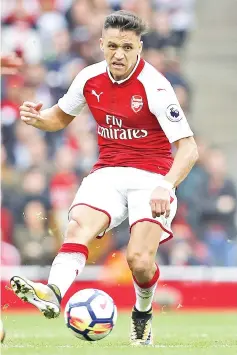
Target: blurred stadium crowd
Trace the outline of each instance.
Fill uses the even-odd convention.
[[[124,9],[134,11],[150,24],[150,32],[144,38],[144,58],[164,74],[171,83],[185,112],[191,118],[191,89],[181,70],[182,59],[185,53],[185,46],[194,25],[194,0],[17,0],[2,0],[2,53],[15,52],[24,59],[24,65],[18,75],[2,77],[2,101],[1,105],[2,125],[2,205],[1,209],[2,253],[2,265],[47,265],[51,263],[63,239],[63,234],[67,221],[67,210],[84,176],[88,174],[97,157],[96,128],[92,117],[86,109],[63,131],[52,133],[45,133],[22,123],[19,119],[19,106],[23,101],[44,102],[43,109],[55,104],[66,91],[76,74],[85,66],[104,59],[98,43],[105,15],[113,10]],[[199,146],[200,160],[186,180],[178,189],[179,206],[177,216],[173,224],[174,239],[161,246],[157,257],[160,264],[184,265],[237,266],[236,229],[235,223],[236,207],[236,190],[234,184],[228,176],[224,153],[217,147],[211,147],[198,136],[197,141]],[[124,223],[121,227],[107,234],[103,239],[92,242],[89,263],[103,263],[110,262],[116,251],[123,251],[129,237],[128,224]]]

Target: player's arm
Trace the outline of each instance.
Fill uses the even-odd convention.
[[[153,217],[159,216],[163,214],[168,217],[170,213],[170,194],[173,188],[179,185],[183,181],[190,171],[198,158],[198,153],[197,146],[193,137],[193,133],[190,128],[186,118],[181,108],[174,92],[170,84],[164,79],[164,90],[159,90],[153,89],[150,102],[151,111],[155,114],[160,125],[167,137],[170,143],[174,143],[177,149],[177,151],[171,169],[153,192],[151,198],[150,203]]]
[[[39,129],[46,131],[51,131],[51,132],[60,130],[66,127],[81,111],[85,105],[86,101],[83,93],[83,89],[85,82],[85,72],[83,69],[76,77],[70,87],[68,91],[58,102],[58,103],[50,108],[43,110],[41,110],[43,104],[41,103],[24,102],[20,109],[20,114],[21,118],[26,124],[31,125]]]
[[[156,105],[156,116],[160,124],[170,143],[173,143],[177,149],[171,169],[165,177],[164,182],[167,182],[167,188],[171,189],[178,186],[186,177],[194,165],[198,158],[198,151],[196,143],[193,137],[193,133],[188,123],[184,113],[169,82],[166,86],[166,90],[158,92],[157,104]]]
[[[153,106],[152,107],[153,111],[157,118],[161,127],[166,135],[170,143],[174,143],[177,149],[172,167],[165,177],[165,181],[169,183],[170,187],[176,187],[183,181],[190,171],[198,158],[198,152],[196,143],[193,137],[193,133],[188,123],[184,113],[170,84],[164,79],[164,90],[154,92],[152,99]]]
[[[198,158],[198,152],[196,143],[193,137],[189,137],[183,138],[175,142],[174,143],[177,149],[175,156],[174,161],[170,170],[165,177],[165,181],[168,181],[173,187],[177,187],[187,176],[194,165]]]
[[[27,124],[44,131],[48,131],[52,132],[60,130],[64,128],[73,120],[74,116],[67,114],[57,105],[55,105],[49,109],[41,110],[43,104],[41,103],[24,102],[20,108],[20,112],[21,120]]]

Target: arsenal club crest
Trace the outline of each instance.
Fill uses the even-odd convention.
[[[143,101],[141,96],[139,95],[133,95],[131,99],[131,107],[134,112],[137,113],[142,109],[143,105]]]

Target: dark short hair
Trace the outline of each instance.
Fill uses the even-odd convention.
[[[141,36],[147,32],[147,27],[143,20],[137,16],[133,13],[124,10],[120,10],[112,13],[106,17],[104,24],[104,29],[113,28],[117,28],[121,30],[122,31],[133,31],[135,32],[137,36]]]

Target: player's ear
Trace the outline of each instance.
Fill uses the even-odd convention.
[[[104,50],[103,38],[100,38],[99,42],[100,40],[100,47],[101,51],[105,51]]]
[[[139,54],[141,54],[143,47],[143,41],[140,41],[139,52]]]

